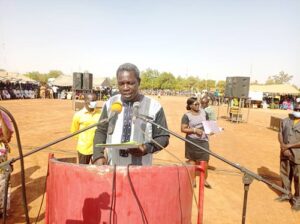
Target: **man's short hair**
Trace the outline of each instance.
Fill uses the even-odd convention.
[[[95,94],[95,96],[97,95],[93,92],[87,92],[89,93],[85,93],[83,98],[85,102],[86,101],[88,100],[88,96],[94,96]]]
[[[116,77],[119,77],[117,76],[125,71],[129,72],[133,72],[137,79],[140,84],[140,72],[136,65],[135,65],[131,63],[125,63],[121,65],[120,65],[118,69],[117,68]]]
[[[208,98],[210,97],[205,96],[203,97],[202,97],[200,101],[203,102],[208,103],[210,99]]]

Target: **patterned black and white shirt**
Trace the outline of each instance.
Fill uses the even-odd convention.
[[[94,139],[94,144],[93,161],[104,157],[104,147],[96,146],[100,144],[117,144],[132,141],[136,142],[139,144],[145,144],[147,149],[147,154],[141,157],[137,157],[133,156],[122,149],[106,148],[108,155],[108,161],[110,165],[118,165],[125,166],[130,164],[135,165],[152,165],[152,153],[153,153],[162,149],[159,145],[166,147],[169,142],[169,134],[168,132],[149,123],[139,119],[132,121],[133,106],[134,102],[128,102],[122,101],[120,93],[110,98],[104,105],[100,119],[101,120],[109,117],[111,105],[116,102],[121,102],[123,106],[122,112],[118,115],[117,119],[113,119],[108,123],[103,123],[97,127]],[[164,111],[159,102],[143,95],[140,95],[138,102],[140,102],[139,113],[152,118],[155,123],[167,129],[167,123]],[[160,144],[158,145],[151,141],[153,139]]]

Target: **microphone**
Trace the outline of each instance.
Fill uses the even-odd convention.
[[[115,102],[111,105],[110,112],[110,113],[108,117],[108,121],[109,121],[115,117],[117,117],[117,115],[121,113],[122,110],[122,106],[123,107],[121,102]]]
[[[132,120],[134,124],[139,115],[140,102],[134,102],[133,106],[132,115]]]
[[[137,118],[144,120],[154,120],[154,118],[149,116],[145,115],[139,113],[140,106],[140,102],[134,102],[133,107],[132,119],[133,123],[137,120],[135,119],[139,119]]]
[[[110,112],[110,113],[107,120],[108,120],[109,123],[107,132],[109,135],[113,134],[117,119],[118,119],[118,114],[120,114],[122,110],[122,103],[120,102],[115,102],[111,105]]]

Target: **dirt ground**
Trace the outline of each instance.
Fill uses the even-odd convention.
[[[224,119],[228,107],[224,105],[219,107],[214,107],[219,116],[218,123],[225,131],[210,138],[211,150],[229,160],[239,164],[262,176],[273,183],[280,185],[279,168],[279,145],[277,139],[277,132],[268,128],[271,115],[282,117],[288,115],[287,111],[264,109],[243,109],[243,117],[246,122],[240,123],[232,123]],[[0,101],[0,105],[9,110],[17,122],[24,154],[70,133],[69,132],[73,112],[72,101],[64,100],[38,99],[34,100],[22,100]],[[211,156],[208,182],[212,185],[212,189],[205,189],[204,208],[204,224],[242,223],[243,193],[242,172]],[[246,223],[250,224],[271,223],[283,223],[296,224],[300,223],[300,212],[291,211],[289,202],[280,203],[273,200],[280,194],[264,183],[254,180],[250,187],[247,210]],[[44,191],[48,155],[51,151],[58,157],[76,157],[75,147],[76,139],[69,139],[25,158],[26,186],[30,222],[35,222],[41,203]],[[7,223],[25,223],[21,197],[20,166],[18,160],[14,165],[11,181],[12,188],[11,195],[11,206]],[[180,132],[180,122],[185,109],[186,97],[162,97],[160,100],[166,112],[169,129],[183,136]],[[175,137],[171,137],[170,144],[166,149],[184,161],[184,143]],[[155,163],[178,163],[180,162],[166,151],[155,154]],[[10,154],[10,158],[18,156],[18,152],[15,137],[11,144],[14,151]],[[44,201],[38,223],[44,223],[45,213],[45,201]],[[193,209],[193,223],[196,223],[197,213],[195,203]]]

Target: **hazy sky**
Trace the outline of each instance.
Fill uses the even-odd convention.
[[[97,76],[114,76],[118,66],[125,62],[131,62],[135,64],[142,70],[149,68],[170,72],[177,76],[195,75],[203,79],[225,80],[226,76],[250,76],[252,81],[265,82],[268,76],[277,74],[282,71],[294,76],[292,83],[300,87],[300,0],[293,0],[278,1],[274,0],[255,1],[231,0],[208,1],[174,0],[124,0],[66,1],[0,0],[0,67],[12,72],[18,72],[22,73],[32,71],[47,72],[54,69],[63,71],[66,75],[76,71],[83,71],[87,70]]]

